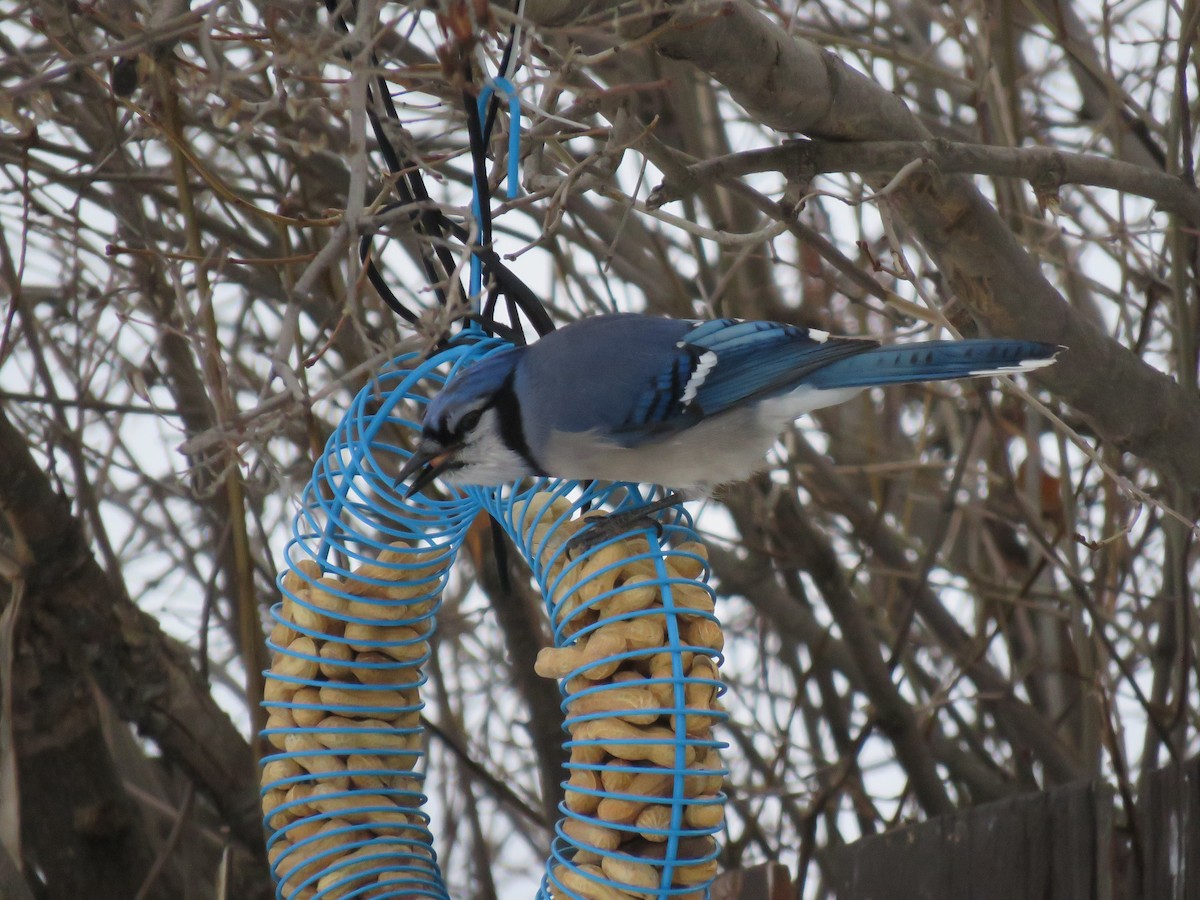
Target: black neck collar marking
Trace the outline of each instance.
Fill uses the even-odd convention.
[[[496,410],[498,416],[501,435],[506,445],[520,456],[536,476],[549,476],[535,458],[525,436],[521,416],[521,411],[513,388],[515,372],[512,372],[505,380],[499,391],[495,395],[492,405]]]

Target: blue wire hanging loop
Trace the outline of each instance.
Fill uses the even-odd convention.
[[[520,119],[520,102],[515,86],[506,77],[498,76],[489,80],[480,93],[475,113],[481,123],[487,120],[488,105],[495,94],[507,99],[509,107],[509,141],[507,151],[507,194],[509,199],[515,199],[519,192]],[[473,253],[470,260],[469,292],[471,297],[478,298],[482,291],[483,274],[481,258]],[[481,204],[482,194],[473,174],[472,213],[475,221],[481,225],[485,221]],[[476,242],[482,247],[487,239],[481,231]]]

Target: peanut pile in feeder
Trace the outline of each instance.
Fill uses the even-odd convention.
[[[282,754],[267,758],[262,773],[264,815],[276,834],[267,852],[287,899],[396,896],[419,886],[440,883],[421,806],[421,782],[412,770],[421,755],[420,698],[421,666],[428,658],[431,615],[438,601],[429,587],[448,562],[442,552],[416,550],[397,542],[343,580],[325,573],[315,560],[301,560],[282,578],[283,598],[270,639],[274,652],[263,695],[269,714],[265,736]]]
[[[724,640],[710,592],[700,581],[707,557],[703,545],[692,541],[660,556],[640,535],[603,545],[575,559],[561,547],[587,523],[587,517],[570,519],[570,501],[541,493],[528,502],[523,532],[532,534],[527,544],[546,566],[542,583],[549,587],[556,647],[541,650],[535,667],[540,676],[558,679],[564,694],[571,753],[561,834],[570,849],[551,865],[548,882],[551,897],[579,900],[628,900],[664,897],[698,900],[716,874],[716,843],[713,834],[724,821],[723,771],[711,726],[723,717],[717,667]]]

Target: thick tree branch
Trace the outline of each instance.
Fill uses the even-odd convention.
[[[143,735],[155,740],[168,760],[184,769],[213,799],[237,839],[251,849],[263,850],[256,772],[249,746],[217,703],[185,654],[162,632],[156,621],[133,604],[122,585],[112,583],[90,554],[78,522],[71,516],[67,502],[55,492],[35,462],[21,435],[0,412],[0,505],[19,544],[27,549],[29,590],[39,595],[41,607],[77,642],[76,653],[89,662],[91,674],[125,720],[136,724]]]
[[[926,141],[882,141],[840,142],[800,140],[787,142],[781,146],[743,152],[702,162],[687,168],[688,185],[667,181],[655,197],[665,203],[678,198],[696,185],[734,179],[757,172],[778,171],[796,179],[830,172],[853,172],[866,175],[891,175],[915,160],[923,160],[933,170],[946,174],[971,174],[1019,178],[1029,181],[1040,196],[1055,194],[1060,186],[1071,184],[1087,185],[1120,191],[1153,200],[1161,209],[1179,214],[1200,227],[1200,190],[1178,177],[1156,170],[1095,155],[1065,152],[1054,148],[989,146],[934,139]]]
[[[509,546],[497,552],[495,542],[504,539],[480,522],[468,546],[480,584],[489,596],[512,663],[511,677],[519,694],[528,707],[530,740],[536,753],[545,822],[555,822],[564,793],[561,783],[569,753],[564,749],[562,700],[556,681],[537,676],[534,666],[538,652],[550,643],[542,614],[538,608],[539,598],[528,590],[528,572],[517,560],[515,551]],[[506,564],[507,572],[499,567]]]

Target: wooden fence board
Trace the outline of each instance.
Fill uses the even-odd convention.
[[[1141,895],[1144,900],[1200,900],[1200,756],[1185,763],[1165,767],[1150,776],[1145,794],[1139,805],[1140,835],[1144,850],[1144,866]]]
[[[765,863],[747,868],[731,870],[721,874],[711,888],[711,900],[795,900],[795,891],[789,871],[784,865],[776,863]]]
[[[896,830],[826,851],[832,889],[839,900],[1017,900],[1031,898],[1054,900],[1113,900],[1112,837],[1113,791],[1104,784],[1085,782],[992,803]]]

